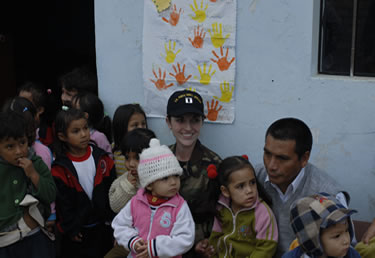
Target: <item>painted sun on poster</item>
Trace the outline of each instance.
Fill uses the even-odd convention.
[[[233,123],[234,117],[235,67],[236,63],[235,50],[236,28],[236,0],[144,0],[143,51],[143,74],[145,101],[144,107],[148,117],[165,117],[167,100],[174,91],[186,89],[196,91],[203,97],[205,104],[206,121],[225,123]]]

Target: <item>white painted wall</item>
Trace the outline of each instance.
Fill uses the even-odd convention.
[[[319,0],[238,0],[237,29],[237,66],[235,95],[236,101],[236,119],[232,125],[212,124],[205,124],[200,137],[201,141],[223,157],[246,153],[254,164],[262,162],[265,131],[272,122],[282,117],[291,116],[304,120],[313,131],[314,143],[310,161],[333,175],[352,196],[351,206],[360,212],[354,219],[369,220],[375,217],[375,149],[373,145],[375,141],[374,105],[375,99],[375,87],[374,80],[321,76],[316,74],[316,47],[318,36],[317,29]],[[113,114],[118,105],[128,103],[143,103],[142,78],[142,46],[143,0],[95,0],[97,62],[99,82],[99,93],[109,114]],[[165,145],[173,143],[173,138],[163,119],[152,118],[148,120],[150,126]]]

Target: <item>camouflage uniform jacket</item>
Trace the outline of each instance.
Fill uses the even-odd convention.
[[[217,154],[201,144],[198,139],[195,146],[192,154],[190,160],[183,165],[183,173],[180,179],[181,180],[180,195],[187,201],[195,223],[196,225],[196,237],[195,242],[196,242],[204,238],[208,238],[212,229],[214,214],[212,210],[209,210],[211,206],[207,204],[210,200],[210,194],[216,194],[216,191],[219,191],[217,184],[208,178],[206,169],[208,165],[213,164],[217,165],[221,162],[221,158]],[[174,154],[176,150],[176,144],[169,146]]]

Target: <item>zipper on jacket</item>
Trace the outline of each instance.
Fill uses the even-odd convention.
[[[228,237],[235,233],[236,223],[236,217],[238,213],[238,211],[236,215],[234,215],[231,209],[228,210],[231,212],[232,216],[233,224],[233,228],[232,232],[226,235],[223,240],[224,245],[225,249],[225,253],[224,257],[227,257],[228,254],[228,257],[232,248],[231,244],[229,247],[230,249],[229,251],[227,245],[226,241]]]
[[[236,214],[235,213],[234,215],[232,210],[226,203],[219,201],[218,203],[222,205],[225,208],[229,210],[232,215],[233,224],[233,228],[232,232],[226,235],[223,239],[223,241],[225,249],[225,253],[224,258],[230,255],[232,248],[232,244],[230,244],[229,249],[229,255],[228,252],[228,248],[226,242],[227,238],[235,233],[236,225],[236,219],[237,215],[243,211],[249,210],[252,208],[247,208],[239,210]]]
[[[149,209],[151,209],[151,213],[150,222],[149,231],[147,236],[147,240],[149,240],[151,232],[152,232],[152,228],[154,216],[156,214],[158,207],[155,207],[155,210],[152,210],[152,208]]]

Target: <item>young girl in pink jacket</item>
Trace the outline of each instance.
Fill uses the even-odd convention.
[[[186,201],[178,194],[180,186],[180,177],[182,170],[176,158],[167,146],[164,145],[160,146],[159,140],[154,138],[150,142],[150,147],[142,151],[138,168],[138,176],[142,187],[113,220],[112,225],[114,229],[114,235],[118,243],[131,251],[132,257],[179,257],[190,249],[194,243],[195,229],[194,222]]]

